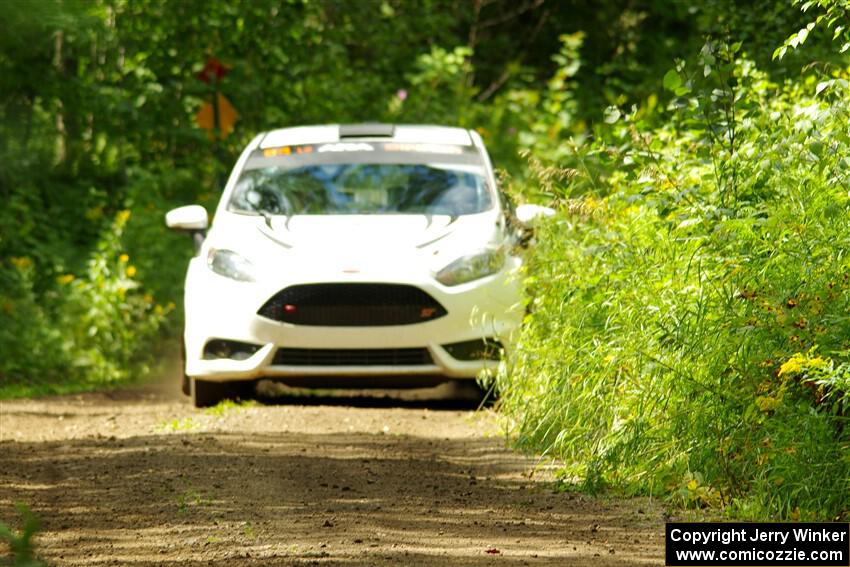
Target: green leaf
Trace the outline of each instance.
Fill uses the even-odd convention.
[[[832,85],[833,81],[829,80],[827,81],[823,81],[817,84],[816,89],[816,95],[818,95],[819,94]]]
[[[668,90],[674,91],[681,86],[682,80],[680,76],[676,70],[671,69],[664,75],[663,80],[663,87]]]
[[[702,222],[702,218],[689,218],[682,221],[677,225],[676,229],[680,229],[687,228],[693,226]]]
[[[615,106],[610,106],[605,109],[603,117],[605,123],[611,124],[615,123],[620,119],[621,113],[619,109]]]

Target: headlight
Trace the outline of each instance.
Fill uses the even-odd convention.
[[[223,276],[236,280],[250,282],[255,281],[254,275],[255,271],[254,266],[247,260],[235,252],[228,250],[211,248],[208,253],[207,262],[208,267],[213,271]]]
[[[461,257],[451,263],[439,271],[435,276],[438,281],[447,286],[454,286],[485,277],[501,270],[505,261],[505,255],[503,249],[489,249],[474,254]]]

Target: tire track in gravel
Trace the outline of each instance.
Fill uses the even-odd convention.
[[[184,567],[207,565],[564,565],[568,564],[621,565],[659,564],[663,551],[663,509],[645,500],[601,500],[567,492],[553,492],[550,472],[506,447],[493,414],[440,399],[402,400],[381,395],[318,399],[287,398],[276,403],[201,412],[169,390],[146,387],[107,393],[0,402],[0,521],[17,524],[14,502],[27,502],[44,521],[36,543],[39,554],[51,565],[177,565]]]

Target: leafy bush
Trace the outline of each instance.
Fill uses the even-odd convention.
[[[84,277],[68,281],[69,291],[63,299],[61,315],[65,320],[73,342],[66,347],[74,355],[73,364],[90,381],[97,383],[125,380],[134,372],[143,371],[145,360],[139,356],[151,343],[168,310],[173,309],[173,303],[167,306],[155,305],[153,295],[137,293],[139,285],[135,278],[138,270],[123,250],[121,238],[131,214],[128,209],[118,213],[110,228],[104,232],[88,264]]]
[[[0,350],[8,354],[0,360],[0,391],[4,396],[79,390],[124,381],[144,373],[156,334],[174,304],[158,305],[151,294],[142,291],[136,279],[137,269],[122,246],[122,236],[131,215],[130,210],[121,210],[103,233],[82,274],[67,273],[57,276],[55,286],[45,291],[37,291],[32,280],[36,270],[33,260],[27,257],[11,257],[9,266],[0,271],[11,293],[5,297],[0,312]]]
[[[554,197],[569,204],[558,217],[540,226],[525,276],[530,289],[530,311],[513,360],[497,380],[519,444],[563,459],[567,478],[581,478],[589,490],[611,485],[631,490],[670,495],[685,505],[722,506],[742,518],[843,518],[850,514],[850,439],[847,427],[847,365],[850,352],[850,261],[845,252],[850,244],[847,109],[846,69],[831,69],[829,90],[813,74],[797,82],[774,83],[741,53],[741,45],[709,41],[691,64],[681,63],[663,79],[673,96],[666,114],[653,117],[648,107],[609,110],[592,143],[560,146],[571,150],[556,165],[574,167],[580,181],[565,187],[538,173],[535,186],[556,191]]]

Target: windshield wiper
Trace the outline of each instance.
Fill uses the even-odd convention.
[[[269,229],[273,230],[272,221],[272,217],[271,213],[266,210],[260,209],[262,210],[257,210],[256,212],[264,218],[266,224]]]
[[[288,230],[289,226],[289,223],[292,218],[292,214],[279,214],[275,215],[265,209],[254,209],[253,212],[258,215],[263,217],[266,225],[270,230],[274,230],[272,222],[274,216],[280,216],[284,217],[285,221],[284,228]]]

